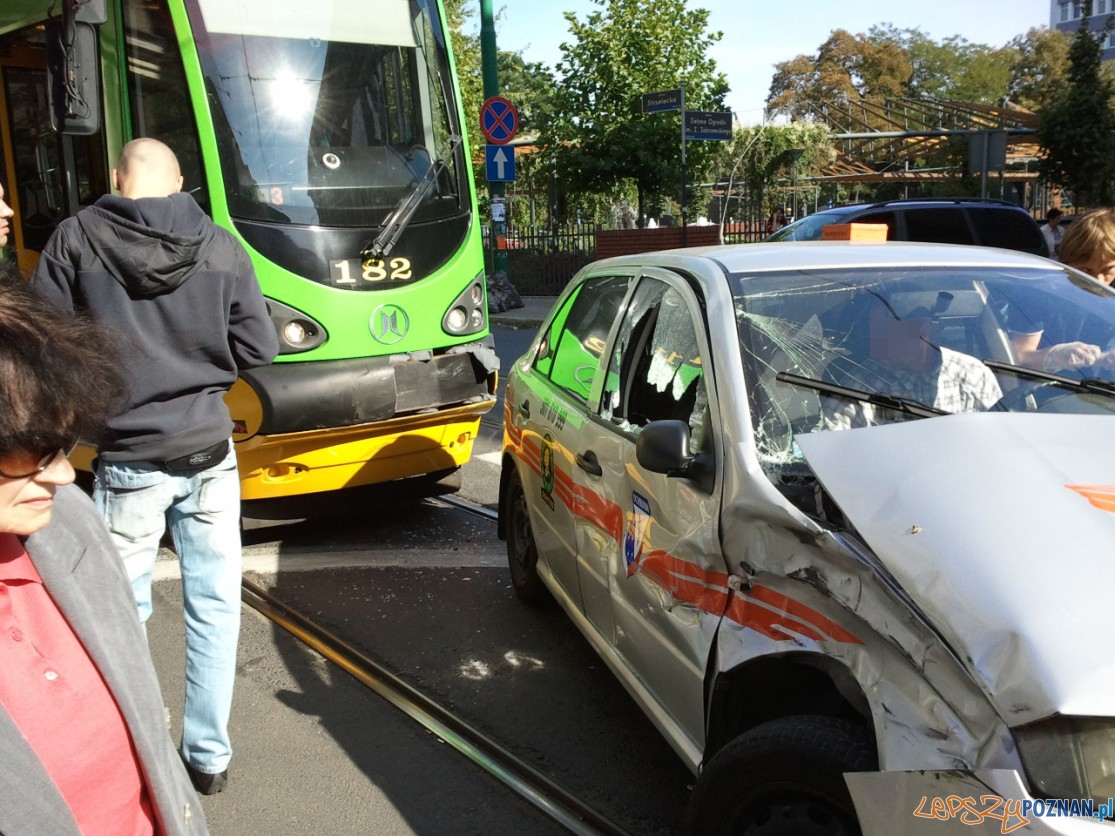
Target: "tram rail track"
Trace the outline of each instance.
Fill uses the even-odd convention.
[[[404,681],[393,672],[328,629],[279,599],[261,586],[246,578],[242,582],[242,598],[244,602],[344,671],[497,779],[545,815],[572,833],[611,836],[627,836],[627,831],[469,722]],[[491,510],[451,497],[450,504],[492,520]]]
[[[498,522],[498,510],[467,501],[451,495],[441,495],[432,500],[458,509],[474,515],[491,522]]]

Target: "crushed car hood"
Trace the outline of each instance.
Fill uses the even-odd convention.
[[[1024,724],[1053,714],[1115,716],[1115,608],[1110,600],[1115,583],[1115,423],[1109,416],[982,413],[942,417],[839,432],[813,433],[796,439],[811,468],[870,548],[982,685],[1009,726]]]

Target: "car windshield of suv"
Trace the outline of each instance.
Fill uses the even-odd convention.
[[[822,235],[821,231],[824,226],[842,222],[842,215],[819,213],[798,220],[773,233],[763,240],[767,242],[786,241],[805,241],[820,240]]]
[[[759,454],[765,466],[775,469],[801,460],[793,437],[800,433],[837,430],[972,411],[1115,414],[1115,290],[1051,263],[1049,269],[1010,269],[904,266],[882,268],[775,272],[731,277],[737,322]]]

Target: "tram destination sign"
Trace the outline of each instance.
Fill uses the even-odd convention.
[[[730,140],[732,136],[732,115],[731,111],[717,112],[691,111],[686,110],[684,114],[685,124],[685,138],[695,140]]]
[[[642,113],[654,113],[680,109],[682,105],[682,92],[680,88],[676,89],[642,94]]]

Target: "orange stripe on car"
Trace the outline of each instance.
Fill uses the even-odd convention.
[[[651,549],[639,559],[639,573],[658,584],[675,598],[714,615],[723,614],[733,622],[779,641],[796,639],[802,636],[818,641],[832,640],[843,643],[863,644],[858,638],[819,612],[768,587],[752,586],[744,595],[728,596],[729,573],[709,570],[659,549]],[[618,546],[623,536],[623,512],[617,503],[608,500],[583,485],[576,485],[567,471],[557,467],[555,475],[555,495],[575,515],[611,535]],[[523,460],[537,472],[538,447],[529,440],[522,446],[523,453],[533,447],[534,463]]]
[[[1085,498],[1092,505],[1101,510],[1115,513],[1115,485],[1066,485],[1065,487],[1074,491]]]

